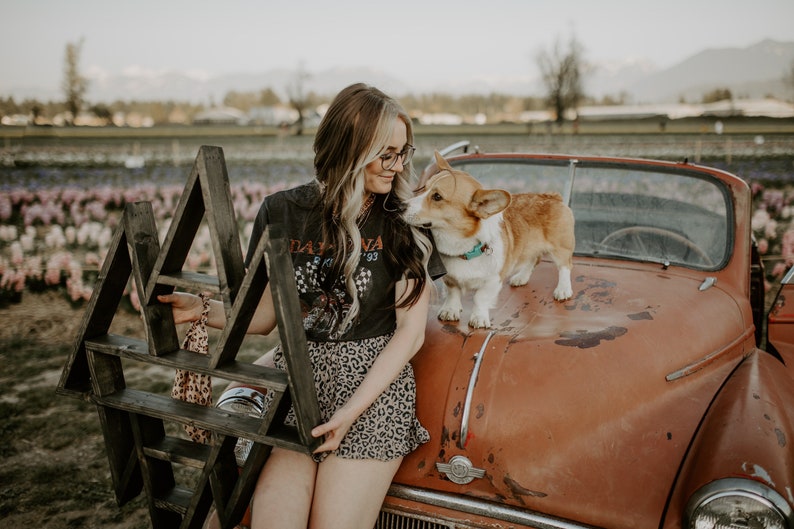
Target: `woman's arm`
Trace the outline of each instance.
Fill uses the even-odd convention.
[[[171,294],[157,296],[159,302],[171,304],[175,323],[184,323],[198,320],[201,316],[202,308],[202,302],[199,296],[187,293],[175,292]],[[269,283],[260,299],[247,331],[250,334],[268,334],[276,327],[276,321],[270,285]],[[210,300],[210,309],[208,315],[208,326],[213,328],[220,329],[224,328],[226,323],[226,317],[222,301]]]
[[[391,339],[375,361],[362,382],[346,404],[336,411],[328,422],[318,426],[312,430],[312,435],[317,438],[325,434],[325,440],[315,452],[317,453],[336,449],[354,421],[376,400],[398,375],[423,344],[429,304],[429,286],[432,282],[428,279],[419,299],[412,306],[396,309],[396,329]],[[396,284],[395,300],[399,300],[409,288],[413,286],[413,280],[404,279]]]

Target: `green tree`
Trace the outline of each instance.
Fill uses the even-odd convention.
[[[260,91],[258,105],[267,106],[273,106],[277,105],[281,103],[281,99],[279,97],[270,87]]]
[[[95,116],[103,121],[106,126],[113,123],[112,119],[113,115],[111,108],[107,105],[103,103],[99,103],[91,107],[91,112],[93,112]]]
[[[67,43],[65,53],[65,60],[64,77],[62,87],[64,92],[67,109],[71,114],[71,124],[74,124],[74,120],[80,111],[84,102],[84,97],[88,87],[88,80],[80,74],[79,66],[80,56],[83,44],[83,38],[76,43]]]
[[[794,93],[794,61],[793,59],[789,66],[788,72],[784,76],[784,82],[786,86],[791,89],[792,96]]]
[[[547,93],[548,104],[553,108],[556,116],[556,122],[561,124],[564,120],[566,111],[570,109],[576,109],[583,98],[583,90],[582,81],[585,65],[583,61],[584,49],[574,36],[565,48],[558,37],[552,48],[548,50],[544,49],[537,54],[537,62]]]
[[[0,98],[0,116],[5,116],[14,114],[19,112],[19,105],[14,101],[13,97],[8,97],[6,98]]]
[[[258,94],[255,92],[244,92],[230,91],[224,96],[223,103],[226,106],[235,108],[245,112],[249,111],[258,104]]]
[[[259,91],[244,92],[230,91],[224,96],[223,103],[227,106],[236,108],[242,111],[247,112],[256,107],[261,106],[273,106],[282,103],[279,97],[270,87]]]
[[[733,100],[732,94],[730,90],[726,88],[717,88],[703,95],[702,99],[702,103],[712,103],[720,101],[729,100]]]
[[[37,102],[33,101],[29,103],[29,107],[31,119],[33,124],[38,124],[44,110],[42,105]]]

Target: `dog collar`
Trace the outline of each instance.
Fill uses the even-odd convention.
[[[478,257],[484,254],[491,254],[492,250],[487,246],[489,245],[479,242],[473,249],[459,256],[461,259],[468,260]]]

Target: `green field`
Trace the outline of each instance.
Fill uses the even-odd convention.
[[[55,395],[55,388],[85,310],[85,304],[69,302],[62,288],[37,292],[25,291],[20,302],[0,305],[0,411],[4,419],[0,431],[0,527],[139,529],[150,527],[148,511],[142,495],[120,508],[115,502],[99,420],[95,408],[86,402]],[[250,180],[280,182],[311,177],[312,131],[301,137],[282,135],[277,130],[242,127],[157,127],[149,129],[105,128],[0,128],[0,194],[21,189],[46,190],[74,185],[93,186],[184,183],[201,144],[222,145],[232,181]],[[781,242],[789,228],[794,229],[790,204],[794,204],[794,120],[726,120],[723,134],[717,136],[709,119],[668,124],[662,133],[657,123],[649,121],[582,123],[576,135],[568,124],[561,129],[522,125],[435,127],[417,127],[417,169],[430,160],[432,151],[464,139],[483,150],[509,152],[522,151],[648,157],[677,160],[686,158],[727,168],[754,185],[754,210],[768,212],[770,217],[753,231],[758,240],[766,239],[765,263],[770,296],[791,261]],[[168,392],[173,374],[163,369],[156,371],[125,371],[128,375],[143,378],[153,391]],[[142,328],[138,315],[120,310],[113,322],[123,327],[119,334],[130,335]],[[125,169],[124,160],[133,155],[144,157],[144,168]],[[249,353],[250,360],[267,347],[259,344]],[[20,214],[14,214],[9,221],[21,230]],[[0,241],[0,251],[10,246]]]
[[[452,135],[461,136],[500,135],[594,134],[599,135],[650,134],[699,134],[714,133],[714,123],[721,120],[724,125],[724,134],[794,134],[794,118],[740,117],[713,117],[664,120],[664,129],[659,118],[609,120],[583,120],[577,124],[566,122],[562,125],[542,123],[512,123],[477,125],[415,125],[416,136]],[[144,128],[114,127],[0,127],[0,137],[7,147],[21,140],[33,138],[123,138],[132,139],[190,137],[276,137],[284,135],[285,131],[278,127],[254,126],[174,125]],[[305,136],[313,136],[315,129],[305,128]]]

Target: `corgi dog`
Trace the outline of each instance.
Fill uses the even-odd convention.
[[[473,291],[473,308],[467,325],[474,328],[491,327],[490,312],[506,279],[512,287],[527,284],[535,266],[543,255],[549,255],[558,270],[558,281],[552,296],[561,301],[573,296],[571,280],[572,259],[575,243],[573,213],[558,193],[528,193],[514,194],[498,189],[487,189],[468,173],[453,169],[437,151],[435,157],[439,172],[430,177],[408,202],[404,217],[409,224],[429,228],[447,271],[443,279],[448,291],[437,317],[444,321],[460,321],[463,293]]]

